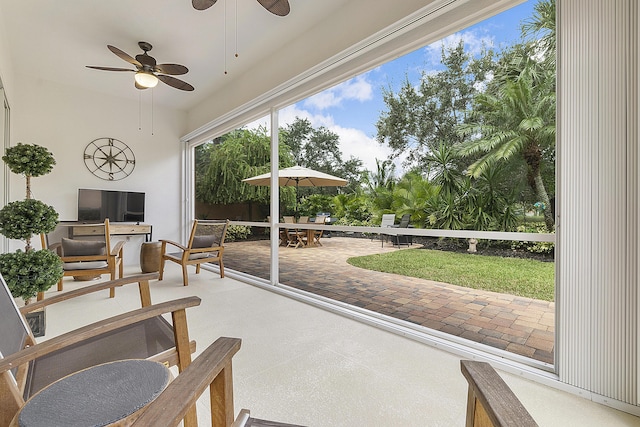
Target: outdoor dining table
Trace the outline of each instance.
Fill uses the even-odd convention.
[[[306,233],[306,239],[304,245],[305,247],[309,247],[322,246],[319,242],[316,242],[315,233],[319,231],[318,229],[303,227],[305,228],[295,227],[290,228],[296,228],[296,231]],[[286,228],[281,230],[280,237],[281,239],[280,244],[283,246],[287,246],[289,236]],[[308,222],[284,223],[288,224],[294,224],[298,225],[303,224],[313,224],[318,217]],[[323,218],[327,219],[324,217],[320,217]]]

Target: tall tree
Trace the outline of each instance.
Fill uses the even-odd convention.
[[[526,180],[536,199],[545,205],[544,215],[546,228],[550,233],[554,228],[554,219],[548,189],[555,186],[555,73],[555,0],[542,0],[534,6],[534,15],[521,25],[524,41],[502,52],[496,77],[489,85],[485,93],[478,94],[474,101],[471,121],[458,127],[459,133],[472,138],[458,147],[459,153],[463,156],[477,159],[468,169],[468,175],[477,178],[498,162],[508,163],[517,158],[523,159],[526,166]]]
[[[230,132],[206,147],[200,148],[196,153],[196,170],[201,176],[196,178],[196,187],[195,191],[197,200],[212,204],[253,203],[270,204],[270,188],[265,186],[255,186],[244,183],[243,179],[270,171],[270,139],[265,128],[254,130],[243,129]],[[279,153],[279,161],[280,167],[292,166],[294,162],[288,147],[280,142]],[[281,203],[293,205],[294,201],[293,188],[281,188]]]
[[[538,56],[542,56],[544,62],[546,62],[547,68],[551,68],[555,69],[556,59],[556,4],[555,0],[541,0],[534,5],[534,13],[530,18],[524,21],[521,27],[524,38],[536,40],[535,46]]]
[[[364,173],[361,160],[353,157],[345,161],[340,150],[340,140],[337,134],[324,127],[314,128],[309,120],[296,117],[295,121],[280,130],[280,138],[289,148],[298,165],[343,178],[348,181],[347,187],[343,187],[345,192],[356,192],[360,190],[361,183],[364,178]],[[337,187],[305,188],[300,187],[299,191],[300,195],[305,196],[312,194],[325,194],[334,195],[338,193]]]
[[[376,158],[376,172],[369,171],[366,178],[367,191],[375,196],[376,191],[380,188],[391,190],[395,184],[395,164],[389,160],[381,160]]]
[[[477,96],[473,112],[474,121],[460,126],[459,132],[474,138],[460,145],[457,149],[462,156],[471,156],[482,155],[468,169],[468,174],[476,178],[496,163],[503,161],[507,162],[520,155],[527,165],[527,181],[539,200],[545,204],[545,223],[548,231],[554,230],[554,221],[549,198],[541,173],[544,150],[555,145],[555,92],[548,87],[553,82],[543,80],[534,86],[532,74],[525,71],[515,80],[508,79],[496,95],[486,93]]]
[[[464,45],[462,41],[457,46],[449,48],[442,47],[441,58],[443,69],[435,73],[424,71],[419,84],[406,80],[397,93],[390,89],[383,89],[383,96],[386,108],[376,123],[378,143],[389,145],[393,152],[392,157],[407,155],[406,166],[428,166],[428,156],[442,144],[453,146],[463,141],[465,137],[456,132],[456,126],[467,121],[467,114],[474,96],[482,89],[493,72],[494,64],[493,60],[494,54],[492,50],[485,49],[476,59],[464,51]]]

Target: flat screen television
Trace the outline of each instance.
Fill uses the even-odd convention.
[[[78,222],[101,222],[108,218],[112,222],[143,222],[145,217],[145,193],[139,192],[87,189],[78,189]]]

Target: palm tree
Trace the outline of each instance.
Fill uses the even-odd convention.
[[[555,93],[553,85],[554,80],[552,73],[546,70],[547,78],[539,79],[539,70],[534,73],[527,67],[517,79],[507,78],[494,95],[485,93],[476,97],[475,104],[472,115],[473,119],[470,123],[459,126],[459,132],[472,138],[458,145],[458,152],[462,157],[481,156],[467,168],[467,174],[476,179],[494,164],[503,161],[507,162],[518,156],[522,156],[527,166],[527,182],[535,193],[539,201],[545,204],[544,216],[546,228],[550,233],[554,228],[554,220],[548,194],[541,175],[541,168],[544,150],[554,146],[555,142]]]
[[[527,19],[521,26],[522,33],[525,38],[532,37],[536,39],[535,44],[536,49],[539,55],[543,57],[543,61],[555,68],[556,58],[556,5],[555,0],[542,0],[534,5],[534,12],[531,18]]]

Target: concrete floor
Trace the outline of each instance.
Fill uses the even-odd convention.
[[[169,263],[164,281],[151,283],[154,303],[196,294],[203,303],[187,312],[191,338],[197,340],[199,352],[220,336],[242,337],[242,348],[234,359],[234,391],[236,413],[243,408],[249,408],[255,417],[314,426],[464,426],[467,387],[459,367],[459,358],[448,353],[291,299],[229,278],[221,279],[213,273],[204,270],[200,275],[191,274],[189,287],[182,286],[179,266]],[[580,397],[498,371],[541,426],[609,426],[640,426],[640,419]],[[109,299],[107,292],[70,300],[47,308],[47,331],[45,339],[88,323],[138,307],[139,301],[135,285],[117,290],[116,299]],[[202,426],[209,424],[206,397],[197,404]],[[87,284],[66,279],[65,292]],[[127,268],[127,274],[137,273],[137,268]]]

